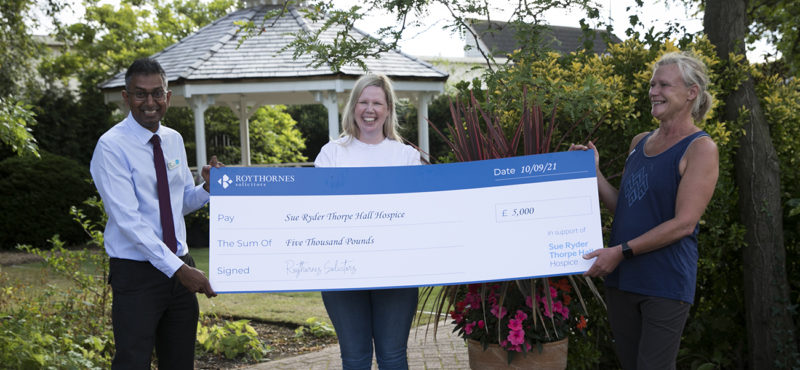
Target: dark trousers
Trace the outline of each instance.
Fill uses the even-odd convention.
[[[169,278],[148,262],[111,258],[109,280],[113,290],[112,319],[116,353],[113,360],[112,369],[150,369],[153,350],[155,347],[160,369],[193,369],[197,325],[199,314],[198,302],[194,293],[190,293],[179,281],[176,276]],[[194,260],[188,254],[180,258],[188,265],[194,267]]]
[[[675,369],[683,329],[688,317],[691,305],[685,302],[665,298],[648,296],[623,291],[613,288],[606,288],[606,296],[609,321],[615,341],[615,347],[623,369],[628,370],[669,369]]]

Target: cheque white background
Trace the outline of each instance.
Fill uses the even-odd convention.
[[[219,292],[296,291],[455,284],[465,282],[502,280],[526,277],[579,273],[588,269],[592,261],[585,261],[576,250],[564,249],[565,243],[586,242],[583,252],[602,247],[596,179],[590,178],[485,188],[419,193],[333,196],[211,196],[210,277],[214,289]],[[287,215],[320,214],[353,214],[362,211],[404,212],[406,217],[389,221],[384,219],[339,221],[286,222]],[[367,239],[371,236],[375,243],[365,245],[309,246],[304,242],[311,237],[321,240],[342,238]],[[502,210],[514,207],[535,207],[535,215],[502,217]],[[338,261],[340,268],[345,260],[351,270],[326,273],[323,267]],[[304,267],[320,266],[324,271],[296,273],[301,260]],[[574,256],[553,258],[551,245],[561,246],[557,253],[576,252]],[[286,246],[289,239],[303,241],[302,246]],[[256,246],[239,247],[239,241],[255,241]],[[560,267],[551,265],[553,260],[569,262]],[[233,222],[225,222],[220,215],[233,217]],[[270,240],[269,246],[261,246],[260,240]],[[561,230],[582,230],[564,235]],[[233,246],[222,247],[221,241]]]

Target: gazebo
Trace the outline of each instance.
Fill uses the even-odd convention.
[[[172,95],[171,106],[190,106],[194,114],[197,161],[198,168],[207,162],[204,113],[211,105],[229,106],[239,118],[240,125],[242,165],[250,166],[250,157],[248,119],[257,107],[274,104],[324,104],[328,113],[328,132],[330,139],[339,136],[339,107],[343,106],[355,82],[365,71],[355,65],[345,65],[335,74],[327,64],[312,68],[310,56],[303,56],[293,59],[293,48],[280,51],[292,40],[289,34],[301,31],[315,32],[321,25],[303,17],[298,9],[290,5],[277,19],[263,20],[268,11],[282,8],[281,1],[274,0],[269,4],[262,2],[235,11],[219,19],[152,56],[164,67]],[[429,105],[434,95],[443,92],[448,74],[412,56],[394,50],[382,54],[380,58],[370,58],[363,61],[370,72],[384,74],[392,78],[397,98],[407,98],[417,106],[418,145],[425,153],[429,150],[427,118]],[[123,71],[100,85],[107,103],[115,102],[123,107],[121,93],[125,84]],[[264,22],[264,32],[246,37],[235,22],[251,21],[258,25]],[[336,26],[320,35],[321,42],[330,42],[343,27]],[[356,38],[371,37],[355,28],[350,35]]]

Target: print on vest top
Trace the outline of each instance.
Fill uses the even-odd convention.
[[[647,174],[644,167],[642,167],[628,179],[625,185],[625,195],[628,201],[629,208],[637,201],[643,198],[649,188]]]

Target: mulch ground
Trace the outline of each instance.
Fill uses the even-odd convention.
[[[35,255],[23,252],[0,251],[0,265],[5,266],[35,262],[42,261],[42,258]]]
[[[337,344],[336,337],[317,338],[309,335],[305,335],[299,338],[295,338],[294,328],[287,325],[255,321],[250,321],[250,325],[254,328],[259,335],[259,339],[270,347],[270,351],[264,360],[276,360],[321,350],[327,346]],[[224,358],[224,356],[209,355],[198,356],[195,361],[197,369],[234,369],[249,366],[255,364],[255,362],[243,360],[244,359],[232,360]]]

